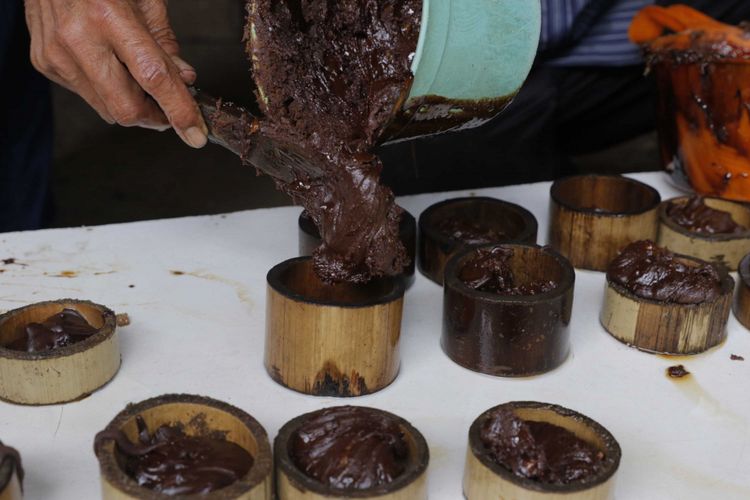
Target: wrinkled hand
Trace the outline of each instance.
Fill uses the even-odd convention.
[[[179,47],[167,16],[167,0],[25,0],[27,22],[31,36],[31,61],[36,69],[55,82],[79,94],[108,122],[164,130],[171,126],[186,143],[194,147],[205,146],[207,130],[197,106],[186,85],[194,83],[196,71],[179,57]]]

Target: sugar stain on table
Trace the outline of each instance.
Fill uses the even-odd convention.
[[[697,407],[702,407],[710,414],[726,420],[734,425],[744,429],[746,426],[746,418],[737,414],[727,407],[707,390],[699,384],[694,374],[690,372],[682,365],[676,365],[666,369],[665,374],[684,395]]]
[[[197,271],[189,272],[178,270],[170,270],[169,272],[174,276],[188,276],[204,280],[212,281],[226,285],[233,288],[239,300],[247,305],[252,309],[255,305],[250,293],[246,286],[241,282],[213,274]]]

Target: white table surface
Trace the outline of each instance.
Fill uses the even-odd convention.
[[[617,499],[750,498],[750,334],[731,316],[728,342],[711,352],[680,361],[694,374],[690,383],[670,381],[664,373],[672,361],[628,348],[608,336],[598,322],[604,287],[604,274],[578,271],[571,328],[572,354],[559,370],[529,379],[502,379],[477,374],[452,363],[440,349],[442,289],[421,276],[407,294],[402,339],[402,369],[395,383],[378,394],[350,400],[308,397],[281,388],[263,370],[265,274],[276,263],[297,255],[297,208],[289,207],[213,216],[153,221],[97,227],[0,234],[0,259],[14,257],[21,265],[0,266],[0,309],[9,309],[37,301],[69,297],[89,299],[130,315],[133,324],[121,330],[122,368],[111,383],[81,402],[45,407],[23,407],[0,402],[0,439],[20,450],[27,471],[26,499],[93,499],[99,496],[98,464],[92,449],[93,438],[126,404],[167,393],[194,393],[224,400],[253,414],[273,438],[286,421],[304,412],[339,404],[369,405],[395,412],[413,423],[424,434],[430,446],[429,487],[431,500],[459,499],[468,428],[475,417],[489,407],[512,400],[534,400],[560,404],[590,416],[609,429],[618,440],[624,453],[617,480]],[[524,205],[538,217],[541,243],[546,240],[549,183],[474,191]],[[429,204],[467,192],[406,197],[399,202],[417,217]],[[660,174],[634,175],[657,188],[665,198],[676,194]],[[744,355],[749,361],[730,361],[730,354]],[[75,278],[61,277],[63,271],[75,271]],[[170,270],[185,271],[186,275],[174,276]]]

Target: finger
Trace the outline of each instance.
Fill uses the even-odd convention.
[[[26,22],[29,29],[30,34],[34,35],[41,33],[41,27],[42,23],[41,18],[39,2],[38,0],[25,0],[24,5]]]
[[[179,55],[179,45],[175,34],[170,24],[168,15],[167,4],[164,0],[138,0],[137,4],[140,10],[140,15],[141,19],[153,37],[166,53],[170,55]]]
[[[39,2],[35,0],[25,0],[26,21],[31,36],[30,57],[32,64],[38,71],[57,84],[81,96],[106,122],[113,124],[114,120],[104,104],[83,75],[80,69],[72,59],[56,42],[52,36],[45,36],[45,19],[40,10]],[[45,40],[51,40],[50,47],[54,47],[55,51],[45,50]],[[47,25],[52,21],[48,18]]]
[[[193,84],[197,77],[197,73],[195,69],[180,56],[180,48],[175,34],[169,21],[167,6],[167,2],[163,0],[139,0],[138,3],[142,16],[143,21],[154,39],[159,45],[170,57],[178,69],[183,82],[189,85]]]
[[[102,2],[97,12],[78,12],[74,10],[58,12],[55,24],[54,36],[57,43],[65,48],[80,69],[88,82],[115,122],[124,126],[138,126],[162,130],[168,127],[168,121],[157,105],[145,93],[114,54],[102,24],[107,23],[117,23],[122,18],[124,9],[130,4],[126,2]],[[92,29],[92,14],[97,23],[96,29]]]
[[[111,49],[107,49],[105,42],[91,44],[87,43],[80,43],[75,54],[77,63],[81,68],[87,80],[116,123],[127,127],[136,126],[160,130],[164,130],[169,127],[169,122],[157,104],[149,98],[123,65],[115,56]]]
[[[197,148],[203,147],[207,142],[207,129],[195,101],[191,95],[181,77],[178,68],[145,28],[137,22],[136,17],[120,18],[118,23],[108,23],[115,54],[125,65],[138,83],[159,105],[180,137],[188,144]]]
[[[46,66],[46,62],[43,56],[43,52],[45,45],[45,35],[47,30],[45,28],[45,17],[39,5],[39,2],[34,0],[25,0],[25,16],[31,40],[30,47],[30,57],[32,64],[36,70],[45,75],[50,71]]]
[[[172,62],[176,65],[179,71],[180,76],[183,82],[187,85],[193,85],[197,78],[197,72],[190,64],[183,60],[180,56],[176,55],[171,55]]]
[[[134,79],[127,69],[111,52],[106,62],[99,68],[89,67],[94,83],[94,87],[99,95],[106,104],[107,108],[118,124],[129,127],[135,126],[163,131],[171,127],[168,119],[155,101],[148,96]]]
[[[81,77],[74,82],[70,82],[56,74],[47,75],[48,78],[59,85],[77,94],[87,102],[99,115],[106,122],[111,125],[117,123],[108,110],[105,104],[81,72]]]

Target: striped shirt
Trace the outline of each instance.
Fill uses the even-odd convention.
[[[541,0],[542,12],[542,31],[540,45],[540,56],[546,64],[557,66],[623,66],[640,64],[642,60],[639,48],[630,42],[627,34],[630,23],[637,12],[644,7],[654,3],[654,0]]]

